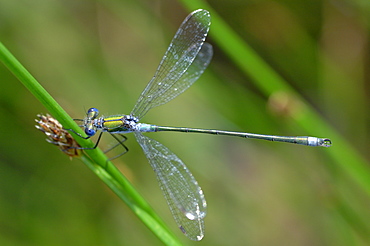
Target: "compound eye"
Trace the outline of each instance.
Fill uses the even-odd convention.
[[[98,112],[98,109],[94,108],[90,108],[87,113],[90,114],[88,113],[94,112]]]
[[[87,117],[93,119],[94,119],[98,116],[99,112],[98,109],[94,108],[90,108],[87,112]]]
[[[87,128],[85,130],[85,134],[89,136],[90,137],[95,135],[96,133],[97,132],[93,129]]]

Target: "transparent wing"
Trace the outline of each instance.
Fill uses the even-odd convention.
[[[140,119],[152,108],[166,103],[180,94],[193,84],[205,70],[212,56],[212,48],[210,44],[203,45],[209,29],[210,21],[210,15],[208,11],[204,10],[196,10],[187,16],[176,33],[158,67],[155,74],[142,93],[132,111],[131,115]],[[191,75],[188,71],[191,66]]]
[[[204,235],[204,218],[206,214],[206,202],[202,191],[194,177],[182,161],[178,157],[162,144],[146,136],[139,132],[135,132],[135,135],[146,156],[155,172],[161,188],[163,192],[172,214],[179,227],[188,238],[198,241],[202,239]]]

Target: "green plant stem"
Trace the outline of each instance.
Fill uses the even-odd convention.
[[[299,114],[293,117],[297,124],[310,134],[314,135],[319,131],[323,133],[333,141],[333,146],[324,152],[329,154],[336,164],[370,196],[370,170],[367,162],[344,138],[319,116],[317,112],[280,76],[265,62],[259,56],[242,38],[229,27],[212,7],[202,0],[179,0],[190,12],[200,8],[208,10],[211,14],[212,20],[210,35],[214,41],[245,75],[251,78],[257,87],[268,97],[277,92],[285,92],[297,99],[305,106]]]
[[[81,155],[81,160],[109,187],[115,192],[120,199],[125,202],[136,215],[161,241],[167,245],[181,245],[180,241],[174,235],[140,194],[135,189],[132,185],[110,161],[107,162],[107,158],[99,148],[96,149],[84,151],[89,155],[89,157],[85,154]],[[71,129],[78,133],[83,134],[82,130],[78,126],[64,110],[24,67],[20,63],[0,41],[0,60],[22,83],[47,109],[66,129]],[[95,146],[91,141],[76,137],[76,141],[83,147],[89,148]]]

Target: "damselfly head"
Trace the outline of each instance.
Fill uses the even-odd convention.
[[[96,133],[96,128],[95,123],[94,125],[95,120],[99,114],[99,113],[98,109],[94,108],[91,108],[87,111],[87,115],[84,120],[84,125],[83,125],[85,133],[88,137],[91,137],[95,135]]]

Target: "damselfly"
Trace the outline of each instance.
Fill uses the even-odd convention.
[[[186,17],[171,42],[154,76],[143,91],[133,109],[129,115],[118,115],[106,117],[98,117],[98,111],[95,107],[89,109],[82,125],[88,138],[93,136],[100,130],[100,137],[103,132],[114,134],[123,134],[133,132],[155,172],[160,185],[174,218],[182,232],[192,240],[201,240],[204,235],[204,221],[207,205],[202,190],[189,170],[181,160],[166,147],[157,141],[145,136],[143,132],[173,131],[182,132],[192,132],[233,136],[299,144],[304,145],[329,147],[332,142],[328,139],[309,137],[294,137],[267,135],[217,130],[161,126],[139,123],[140,119],[151,109],[169,102],[190,87],[202,74],[210,62],[213,53],[212,46],[205,41],[210,25],[210,13],[205,10],[196,10]]]

